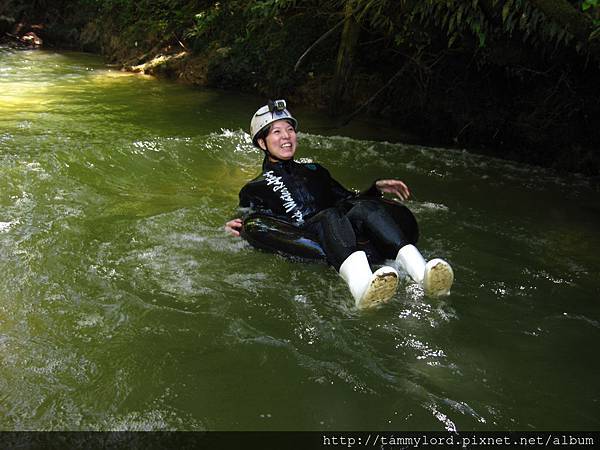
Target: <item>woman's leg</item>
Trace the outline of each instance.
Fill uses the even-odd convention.
[[[407,237],[407,235],[379,201],[366,199],[358,201],[347,213],[346,216],[352,225],[356,233],[369,238],[373,243],[380,254],[385,258],[390,259],[394,259],[401,248],[406,245],[412,243]]]
[[[404,232],[402,228],[386,210],[384,206],[376,200],[365,199],[357,202],[346,214],[354,229],[360,235],[364,235],[370,239],[383,257],[390,259],[394,259],[404,268],[414,281],[422,284],[426,293],[436,296],[448,294],[453,282],[454,276],[451,266],[445,261],[439,258],[426,262],[419,251],[415,246],[416,239],[411,241],[407,236],[411,231]]]
[[[312,217],[305,226],[312,232],[318,236],[329,263],[339,272],[341,277],[346,281],[358,308],[367,308],[388,301],[395,293],[398,282],[398,274],[394,268],[385,266],[373,273],[368,262],[365,252],[357,250],[356,236],[351,223],[341,210],[334,208],[329,208]]]
[[[336,208],[330,208],[320,212],[308,220],[305,226],[308,230],[317,236],[329,262],[338,272],[342,263],[353,253],[357,250],[357,244],[355,232],[350,222],[343,212]]]

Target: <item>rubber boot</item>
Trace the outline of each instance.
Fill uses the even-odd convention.
[[[426,262],[425,260],[417,248],[413,244],[409,244],[402,247],[397,253],[396,260],[404,269],[415,282],[422,283],[425,273]]]
[[[396,291],[398,283],[398,276],[397,272],[394,268],[387,266],[382,267],[374,273],[372,272],[366,255],[364,251],[356,251],[349,256],[341,265],[339,271],[340,275],[346,282],[355,301],[356,307],[360,309],[369,308],[385,302],[389,301]]]
[[[396,260],[406,271],[415,282],[421,283],[426,294],[435,297],[449,294],[453,282],[454,276],[451,266],[444,260],[437,258],[427,262],[425,260],[417,248],[414,245],[410,244],[401,248],[398,252]]]
[[[427,262],[425,269],[425,275],[423,281],[423,287],[426,294],[432,296],[436,297],[448,295],[453,284],[454,276],[451,266],[445,261],[439,258],[435,258]]]

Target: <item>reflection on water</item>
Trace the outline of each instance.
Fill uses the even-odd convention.
[[[600,413],[594,392],[600,364],[589,350],[600,342],[598,291],[597,191],[585,178],[559,178],[551,172],[461,152],[324,135],[310,129],[321,116],[302,111],[299,157],[323,163],[346,186],[363,190],[375,177],[400,177],[408,183],[415,197],[407,203],[420,220],[422,252],[428,257],[444,256],[455,268],[456,284],[451,296],[436,300],[425,298],[419,286],[404,280],[393,302],[375,311],[357,312],[339,276],[323,264],[300,263],[252,249],[243,241],[224,235],[222,223],[234,215],[239,188],[259,170],[261,156],[242,130],[261,99],[199,90],[105,69],[97,58],[83,54],[2,51],[0,79],[0,423],[4,429],[231,430],[348,429],[417,430],[598,429]]]

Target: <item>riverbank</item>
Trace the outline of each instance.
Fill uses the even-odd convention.
[[[454,45],[424,18],[418,23],[407,23],[422,34],[396,34],[395,41],[390,41],[389,32],[365,21],[353,36],[347,29],[352,20],[339,21],[339,14],[332,12],[312,13],[309,7],[278,5],[269,10],[264,2],[243,6],[236,2],[199,9],[194,3],[181,0],[163,6],[122,2],[83,3],[79,14],[63,11],[61,5],[30,13],[28,20],[8,22],[4,16],[4,33],[10,32],[22,42],[29,28],[37,26],[36,35],[45,45],[101,53],[108,63],[123,70],[149,74],[199,87],[217,88],[269,98],[285,98],[295,105],[306,105],[320,110],[340,126],[362,116],[403,131],[409,142],[462,149],[511,160],[553,168],[561,172],[579,172],[591,177],[600,175],[600,103],[599,70],[592,57],[574,50],[573,45],[539,37],[528,46],[492,28],[493,19],[476,46],[468,36],[461,34],[459,46]]]
[[[357,117],[381,121],[387,127],[401,129],[406,143],[465,149],[472,152],[554,169],[560,172],[577,172],[594,177],[600,176],[600,157],[593,141],[581,136],[592,137],[594,122],[600,126],[600,118],[593,112],[579,125],[590,131],[586,133],[580,129],[568,130],[566,125],[562,139],[552,141],[553,132],[548,136],[543,136],[543,130],[532,128],[530,124],[524,124],[520,134],[508,131],[510,115],[517,114],[517,120],[536,111],[523,111],[519,113],[499,103],[490,107],[485,104],[486,90],[477,96],[483,105],[474,107],[474,111],[464,111],[465,104],[452,103],[456,96],[441,101],[440,110],[429,111],[427,115],[414,118],[422,125],[409,124],[404,116],[406,111],[399,112],[390,107],[379,109],[363,108],[373,90],[365,86],[363,91],[349,100],[345,114],[336,118],[340,128]],[[224,89],[273,97],[273,92],[255,85],[232,83],[214,76],[214,68],[230,64],[231,48],[213,45],[200,54],[195,54],[179,42],[155,47],[145,52],[137,47],[128,47],[119,40],[112,38],[109,45],[103,47],[103,55],[110,64],[123,70],[150,75],[195,86]],[[329,114],[328,105],[330,98],[331,76],[312,74],[302,83],[279,95],[288,99],[292,104],[309,106]],[[467,123],[458,131],[456,122]],[[458,115],[468,116],[460,122]],[[444,125],[449,123],[453,125],[444,130]],[[409,92],[413,87],[405,86]],[[358,77],[368,77],[366,73]]]

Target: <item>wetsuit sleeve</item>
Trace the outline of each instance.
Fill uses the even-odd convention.
[[[383,197],[383,193],[377,189],[376,184],[376,182],[379,180],[375,180],[372,184],[367,190],[360,192],[359,196],[379,197]]]
[[[255,195],[252,195],[252,190],[248,188],[248,184],[240,190],[239,195],[239,207],[243,209],[248,209],[255,210],[260,209],[261,199]]]
[[[243,218],[247,217],[249,214],[257,212],[268,214],[271,214],[271,209],[266,203],[266,199],[261,196],[256,187],[249,183],[240,190],[239,197],[239,206],[240,212]]]
[[[242,208],[251,208],[252,202],[252,201],[247,191],[246,186],[245,186],[240,190],[239,195],[239,207]]]

